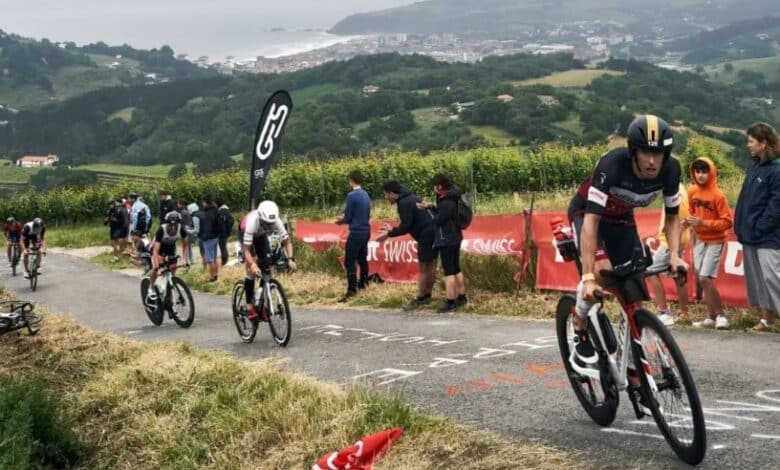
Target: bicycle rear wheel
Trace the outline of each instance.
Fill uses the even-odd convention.
[[[182,328],[187,328],[191,326],[194,320],[195,312],[195,308],[193,298],[189,289],[182,279],[174,276],[172,280],[173,286],[170,299],[171,305],[169,311],[174,321]]]
[[[641,343],[634,342],[634,357],[637,370],[646,372],[639,374],[646,405],[649,407],[658,426],[670,446],[681,459],[692,466],[702,462],[706,452],[706,429],[699,396],[686,362],[673,337],[656,316],[644,309],[639,309],[634,315]],[[658,390],[654,394],[650,380]]]
[[[251,343],[255,338],[259,322],[258,320],[252,321],[247,318],[244,283],[243,281],[239,281],[234,286],[232,294],[231,303],[234,321],[239,335],[242,341],[246,343]]]
[[[610,374],[608,366],[599,361],[601,373],[601,380],[596,380],[582,375],[574,370],[570,362],[570,356],[574,346],[573,340],[574,336],[574,330],[571,319],[574,314],[576,299],[573,295],[567,294],[562,296],[558,303],[556,314],[556,328],[560,353],[565,370],[574,391],[581,405],[594,422],[602,426],[609,426],[615,419],[619,403],[619,396],[617,388]]]
[[[163,321],[163,312],[159,305],[159,300],[157,305],[153,308],[147,305],[147,297],[151,282],[148,277],[144,277],[141,282],[140,288],[142,305],[150,321],[156,326],[160,326]]]
[[[273,315],[269,315],[269,325],[273,338],[279,346],[284,347],[289,343],[291,336],[291,316],[288,301],[285,293],[280,283],[276,279],[271,279],[269,286],[270,295],[266,302],[269,302],[269,306],[273,304]]]

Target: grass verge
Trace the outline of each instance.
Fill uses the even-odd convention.
[[[76,437],[85,444],[83,465],[87,468],[211,468],[228,469],[251,468],[309,468],[323,452],[348,446],[365,434],[397,426],[405,429],[405,435],[375,468],[428,469],[462,468],[467,469],[576,468],[572,455],[535,443],[517,443],[463,427],[447,419],[424,416],[398,396],[384,396],[358,386],[344,390],[283,369],[271,359],[252,363],[240,362],[221,352],[198,350],[185,343],[143,344],[88,330],[65,318],[47,314],[41,332],[33,338],[23,334],[8,334],[0,344],[2,374],[12,379],[37,375],[50,384],[61,400]]]
[[[68,225],[48,226],[46,229],[46,239],[47,245],[51,247],[74,248],[82,248],[96,246],[110,245],[109,230],[106,226],[93,224],[84,224],[82,225]]]

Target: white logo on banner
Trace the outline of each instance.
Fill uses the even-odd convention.
[[[280,133],[289,114],[289,107],[285,105],[277,106],[276,102],[272,104],[265,122],[257,144],[256,153],[260,160],[265,160],[274,152],[274,139],[278,138]]]

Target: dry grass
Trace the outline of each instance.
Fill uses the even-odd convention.
[[[309,468],[323,452],[347,446],[365,434],[396,426],[405,428],[405,435],[376,468],[395,469],[504,469],[527,468],[552,469],[577,467],[570,455],[536,443],[521,444],[496,437],[488,433],[464,428],[449,420],[422,416],[399,397],[382,396],[362,388],[341,389],[283,369],[276,363],[268,360],[245,364],[218,352],[197,350],[184,343],[141,344],[85,329],[64,318],[47,314],[40,335],[8,334],[0,344],[0,361],[3,373],[15,376],[36,375],[50,382],[62,400],[79,438],[86,446],[87,457],[84,463],[87,468],[211,468],[228,469],[251,468]]]
[[[576,69],[567,71],[554,73],[544,77],[515,82],[512,83],[517,86],[544,85],[550,85],[554,87],[572,87],[581,88],[587,86],[595,79],[605,75],[619,76],[624,74],[624,72],[600,69]]]

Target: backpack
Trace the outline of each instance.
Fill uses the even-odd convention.
[[[462,231],[469,227],[472,222],[473,216],[473,212],[466,199],[464,194],[458,199],[457,208],[456,220],[456,224]]]

